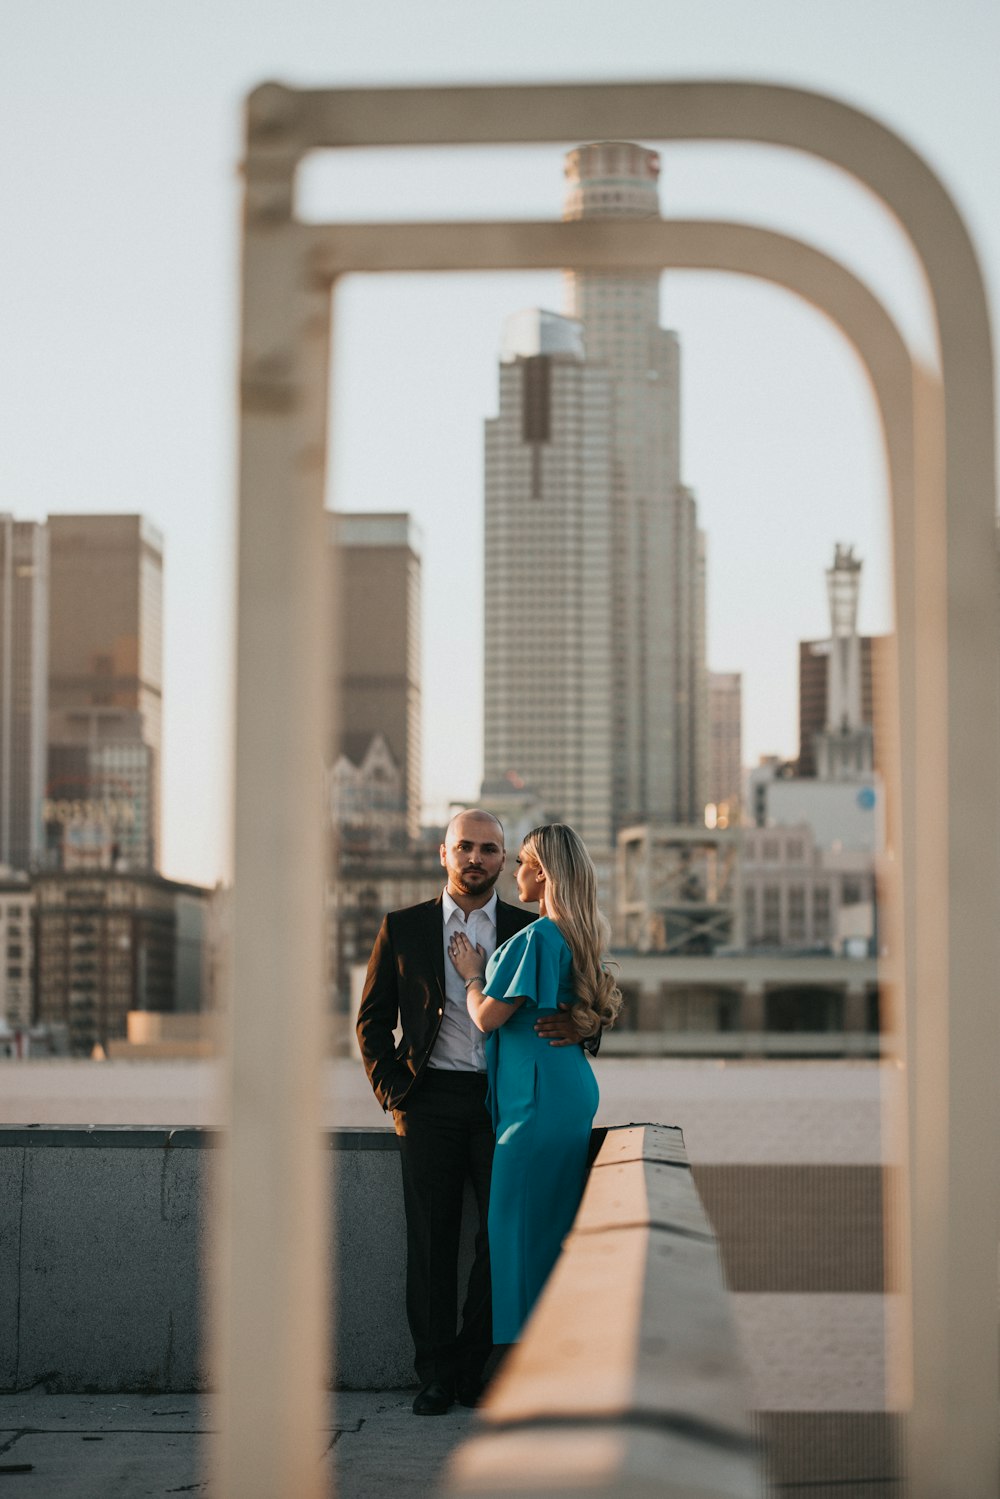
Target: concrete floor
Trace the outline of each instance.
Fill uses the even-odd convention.
[[[158,1499],[170,1495],[186,1494],[210,1499],[201,1468],[203,1441],[211,1426],[211,1397],[164,1395],[49,1395],[37,1389],[14,1395],[0,1395],[0,1482],[3,1499]],[[417,1418],[411,1414],[412,1390],[372,1393],[340,1392],[331,1403],[330,1428],[318,1444],[317,1461],[325,1464],[338,1499],[365,1499],[382,1491],[399,1499],[429,1499],[453,1448],[470,1432],[474,1413],[456,1405],[444,1418]]]

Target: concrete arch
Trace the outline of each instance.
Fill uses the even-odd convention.
[[[925,274],[938,330],[941,380],[915,366],[876,302],[845,271],[791,240],[765,250],[770,266],[747,273],[808,281],[817,306],[830,288],[834,317],[866,359],[882,411],[894,496],[903,780],[898,835],[907,872],[906,966],[919,982],[911,1073],[921,1108],[913,1140],[919,1253],[915,1256],[915,1493],[994,1499],[998,1479],[995,1272],[1000,1188],[972,1165],[983,1142],[997,1137],[998,1040],[991,996],[996,970],[998,699],[995,608],[993,374],[985,294],[968,233],[942,185],[919,157],[886,127],[840,102],[794,89],[743,83],[674,83],[468,89],[301,91],[265,84],[249,101],[245,257],[237,693],[236,900],[232,997],[230,1141],[220,1179],[225,1223],[216,1278],[224,1434],[217,1447],[220,1491],[312,1493],[315,1478],[295,1455],[308,1448],[321,1372],[322,1227],[312,1201],[320,1169],[316,1141],[322,850],[312,806],[302,794],[318,761],[322,583],[320,561],[330,283],[342,270],[374,270],[392,235],[405,270],[423,253],[464,269],[478,234],[482,269],[521,265],[661,264],[671,231],[691,234],[686,254],[732,260],[738,242],[749,263],[764,247],[740,240],[744,226],[609,225],[370,226],[363,264],[349,265],[347,226],[305,229],[291,216],[295,165],[307,151],[325,147],[563,141],[601,136],[765,142],[807,152],[844,169],[882,198],[913,242]],[[301,995],[298,1022],[275,1048],[273,996]],[[305,1218],[303,1252],[281,1246],[281,1220]],[[252,1439],[278,1409],[287,1419],[266,1455]],[[249,1337],[265,1289],[283,1313]],[[273,1236],[253,1208],[269,1193]],[[263,1345],[265,1373],[246,1373]],[[299,1373],[287,1395],[291,1359]]]

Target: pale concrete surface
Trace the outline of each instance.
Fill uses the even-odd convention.
[[[901,1075],[896,1064],[870,1061],[730,1061],[699,1059],[621,1058],[599,1057],[594,1068],[602,1094],[596,1124],[613,1125],[653,1121],[681,1126],[691,1164],[884,1164],[899,1158],[899,1149],[884,1131],[886,1102],[901,1102]],[[219,1123],[217,1062],[99,1061],[39,1060],[0,1063],[0,1123],[209,1126]],[[357,1056],[329,1062],[323,1108],[323,1127],[387,1128],[392,1124],[375,1100]]]
[[[22,1386],[59,1378],[63,1389],[192,1389],[198,1385],[198,1299],[202,1189],[200,1166],[204,1152],[192,1149],[77,1148],[71,1137],[64,1146],[11,1152],[24,1156],[20,1201],[18,1269],[12,1283],[17,1289],[17,1383]]]
[[[898,1295],[837,1293],[781,1294],[731,1294],[729,1303],[738,1327],[756,1409],[766,1411],[827,1412],[874,1412],[906,1409],[909,1394],[901,1381],[903,1363],[897,1356],[905,1345],[906,1309]]]
[[[0,1396],[0,1477],[4,1499],[160,1499],[181,1493],[211,1499],[202,1466],[205,1440],[212,1427],[212,1397],[183,1396],[49,1395],[39,1388],[21,1394]],[[317,1462],[327,1464],[331,1490],[341,1499],[366,1499],[383,1491],[397,1499],[430,1499],[452,1450],[469,1434],[474,1414],[456,1405],[444,1418],[417,1418],[411,1413],[412,1390],[373,1393],[348,1392],[332,1396],[328,1429],[317,1438]],[[30,1465],[30,1472],[11,1471],[20,1465]]]

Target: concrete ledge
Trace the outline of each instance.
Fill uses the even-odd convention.
[[[174,1127],[124,1125],[82,1126],[68,1125],[0,1125],[0,1152],[5,1148],[27,1147],[154,1149],[172,1148],[203,1149],[214,1148],[218,1140],[218,1133],[198,1126]],[[391,1128],[341,1127],[327,1133],[327,1145],[334,1150],[382,1150],[396,1153],[398,1149],[395,1135]]]
[[[574,1428],[568,1424],[553,1430],[486,1433],[469,1439],[452,1459],[446,1493],[473,1496],[515,1496],[519,1499],[552,1499],[553,1495],[589,1496],[593,1499],[719,1499],[760,1499],[761,1489],[746,1485],[747,1456],[668,1428],[662,1432],[625,1422],[599,1424],[589,1421]]]
[[[763,1488],[762,1460],[748,1414],[750,1400],[714,1235],[694,1186],[680,1131],[653,1124],[609,1129],[595,1160],[578,1217],[540,1302],[482,1409],[482,1430],[455,1454],[446,1491],[451,1495],[539,1496],[567,1492],[592,1495],[726,1495],[728,1499],[757,1499]]]

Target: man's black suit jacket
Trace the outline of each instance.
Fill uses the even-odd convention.
[[[442,896],[433,900],[387,914],[382,924],[369,963],[358,1016],[357,1035],[366,1071],[379,1102],[387,1110],[400,1107],[425,1067],[440,1028],[445,1002]],[[535,913],[499,900],[496,907],[497,946],[536,919]],[[403,1037],[397,1045],[393,1034],[398,1021]]]

